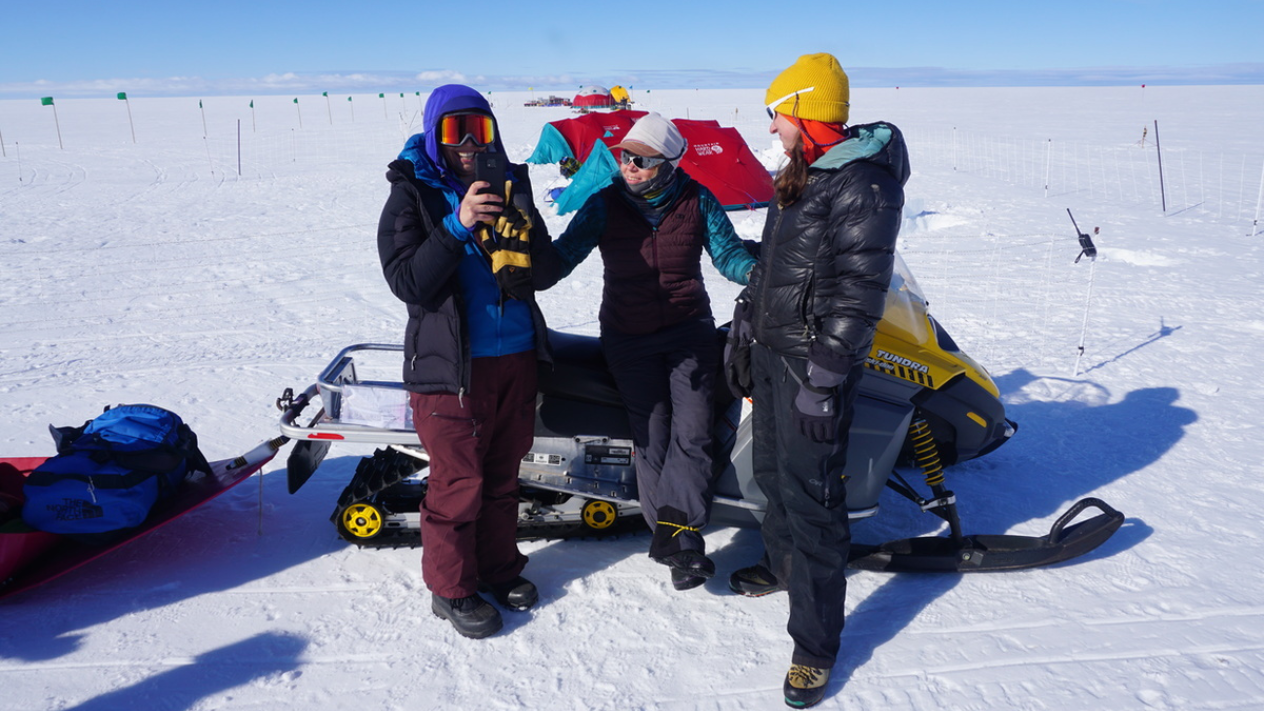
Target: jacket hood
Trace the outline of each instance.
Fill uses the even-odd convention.
[[[488,102],[479,92],[465,85],[451,84],[441,86],[432,91],[425,104],[423,120],[423,133],[418,136],[424,136],[423,153],[436,168],[440,176],[450,182],[455,182],[451,175],[440,151],[436,128],[441,117],[446,114],[461,111],[477,111],[491,115],[495,119]],[[494,144],[495,152],[506,154],[497,122]],[[401,152],[400,158],[409,158]],[[406,150],[413,140],[409,139]],[[419,169],[418,178],[422,177]]]
[[[874,123],[851,127],[851,138],[830,149],[827,153],[811,165],[813,169],[836,170],[850,163],[863,160],[883,166],[903,186],[910,176],[907,151],[902,134],[895,126],[885,123]]]

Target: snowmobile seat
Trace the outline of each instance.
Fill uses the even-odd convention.
[[[539,372],[539,391],[546,398],[553,397],[611,407],[623,410],[624,406],[613,377],[609,372],[598,337],[559,332],[549,328],[548,335],[554,361],[552,367],[542,366]]]

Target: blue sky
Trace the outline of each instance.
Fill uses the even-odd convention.
[[[124,89],[136,95],[232,94],[335,90],[339,91],[424,90],[449,81],[462,81],[484,89],[571,89],[587,83],[632,85],[645,88],[760,87],[803,52],[827,51],[837,55],[857,86],[1264,83],[1264,0],[1067,0],[1051,3],[1016,0],[920,0],[877,2],[667,2],[652,0],[612,4],[588,1],[448,3],[286,1],[9,2],[0,17],[5,29],[0,45],[0,96],[14,98],[43,95],[102,96]]]

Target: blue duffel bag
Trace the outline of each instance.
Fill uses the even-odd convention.
[[[198,448],[196,435],[175,413],[152,405],[135,404],[114,406],[79,428],[52,428],[59,453],[30,473],[24,485],[23,519],[33,528],[62,535],[90,544],[106,544],[120,539],[142,524],[159,502],[173,494],[191,471],[199,470],[210,474],[209,464]]]

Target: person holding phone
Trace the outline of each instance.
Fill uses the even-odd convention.
[[[541,289],[565,277],[595,249],[601,251],[604,267],[604,286],[599,316],[603,351],[627,410],[634,440],[638,499],[653,534],[648,555],[671,569],[671,581],[677,591],[697,587],[715,574],[715,564],[706,556],[702,530],[709,516],[712,475],[712,432],[714,383],[721,346],[700,268],[704,249],[722,276],[744,285],[756,259],[746,250],[715,196],[677,166],[688,146],[675,124],[655,112],[640,118],[614,150],[621,152],[619,173],[611,185],[590,196],[546,255],[548,274],[540,282]]]
[[[518,469],[533,440],[538,360],[549,361],[545,320],[535,301],[532,280],[532,252],[548,248],[550,238],[531,200],[532,191],[524,166],[510,166],[489,103],[474,88],[447,84],[434,90],[426,102],[422,133],[411,137],[385,174],[392,188],[381,215],[376,241],[387,286],[408,308],[403,376],[419,437],[430,459],[428,492],[421,506],[422,577],[432,596],[432,611],[468,638],[485,638],[502,628],[501,613],[478,593],[484,590],[506,609],[527,610],[538,601],[537,587],[521,575],[528,558],[517,549]],[[485,180],[476,180],[476,170],[484,171]]]

